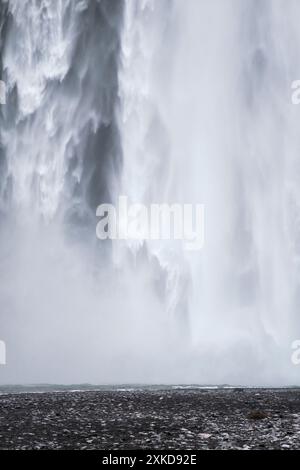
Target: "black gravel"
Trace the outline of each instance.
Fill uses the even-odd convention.
[[[226,390],[145,390],[123,391],[100,391],[5,394],[0,396],[0,449],[102,449],[106,450],[147,449],[195,450],[202,449],[300,449],[300,390]]]

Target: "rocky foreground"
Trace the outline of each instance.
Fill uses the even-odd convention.
[[[65,392],[8,394],[0,395],[0,449],[102,449],[106,450],[147,449],[170,449],[175,450],[186,449],[300,449],[300,390],[251,390],[247,389],[223,390],[149,390]]]

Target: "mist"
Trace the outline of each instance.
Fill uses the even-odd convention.
[[[273,0],[267,3],[254,0],[187,0],[0,0],[0,79],[6,84],[6,104],[0,105],[0,339],[6,342],[7,364],[0,367],[0,384],[73,383],[114,384],[127,383],[164,384],[299,385],[298,368],[291,363],[292,342],[299,338],[300,267],[299,262],[300,178],[298,120],[300,108],[292,104],[292,81],[299,79],[300,61],[299,4],[298,0]],[[189,252],[183,244],[165,240],[98,240],[96,209],[101,204],[116,204],[122,194],[133,204],[203,204],[205,208],[205,242],[201,251]]]

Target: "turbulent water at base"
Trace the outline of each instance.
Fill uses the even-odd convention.
[[[7,88],[6,104],[0,107],[0,338],[7,343],[7,365],[0,368],[0,383],[176,383],[266,385],[300,384],[300,370],[291,363],[291,341],[300,338],[300,113],[300,108],[291,104],[291,82],[300,78],[299,0],[226,0],[0,0],[0,76]],[[205,245],[201,252],[186,252],[179,243],[163,241],[101,242],[95,238],[97,205],[117,201],[119,195],[127,195],[131,203],[189,203],[205,205]]]

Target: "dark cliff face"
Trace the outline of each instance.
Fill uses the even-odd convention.
[[[100,116],[100,121],[96,128],[90,120],[82,129],[82,139],[79,145],[79,149],[73,154],[70,165],[71,174],[77,160],[84,159],[82,177],[80,182],[74,186],[74,195],[85,201],[94,214],[97,206],[103,202],[111,201],[110,186],[111,179],[118,178],[121,155],[120,141],[116,118],[116,109],[118,97],[118,71],[120,48],[120,36],[122,24],[124,2],[120,0],[114,1],[105,0],[105,1],[90,2],[89,6],[78,21],[78,34],[71,67],[62,85],[62,93],[68,93],[68,90],[76,89],[82,95],[79,110],[83,120],[86,120],[85,112]]]

